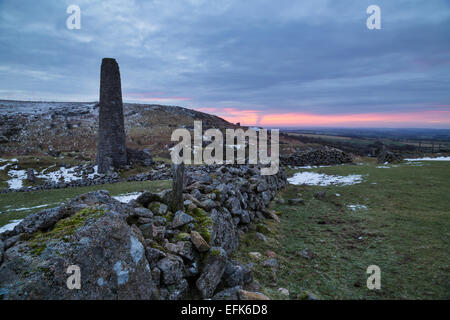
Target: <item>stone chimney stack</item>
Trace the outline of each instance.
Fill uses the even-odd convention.
[[[99,173],[107,174],[127,164],[127,154],[125,142],[126,138],[125,134],[121,83],[119,67],[115,59],[109,58],[103,58],[101,68],[100,90],[99,113],[98,148],[97,158],[98,170]]]

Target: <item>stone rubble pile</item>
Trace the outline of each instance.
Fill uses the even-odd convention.
[[[402,162],[403,160],[403,156],[399,154],[391,152],[392,151],[383,150],[385,151],[380,152],[380,153],[377,158],[377,162],[378,164],[395,163]]]
[[[230,259],[230,255],[238,248],[240,235],[248,230],[251,223],[262,223],[266,218],[278,219],[274,212],[266,208],[278,191],[286,185],[286,175],[282,170],[275,176],[260,176],[260,168],[251,166],[199,166],[185,173],[182,210],[173,211],[173,190],[165,190],[160,193],[145,192],[128,204],[121,203],[111,197],[107,191],[100,191],[84,194],[59,207],[32,214],[24,219],[14,230],[0,234],[0,299],[171,299],[194,298],[232,299],[265,296],[243,290],[245,285],[252,282],[251,267]],[[81,273],[81,289],[69,290],[66,285],[69,275],[65,272],[70,265],[79,266]]]
[[[307,151],[298,151],[288,156],[280,156],[280,160],[281,164],[285,165],[298,166],[307,166],[328,165],[332,165],[348,163],[352,163],[352,157],[348,154],[339,149],[327,147],[323,149],[318,149]]]

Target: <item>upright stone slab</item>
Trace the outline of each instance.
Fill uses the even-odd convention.
[[[115,59],[109,58],[103,58],[101,68],[99,114],[98,149],[97,157],[98,173],[110,173],[115,169],[127,164],[127,155],[125,143],[125,135],[121,83],[119,67]]]
[[[183,210],[184,206],[183,205],[183,198],[184,176],[184,163],[182,163],[178,165],[174,163],[172,167],[173,171],[173,182],[172,191],[173,189],[172,196],[172,211],[175,212],[179,210]]]

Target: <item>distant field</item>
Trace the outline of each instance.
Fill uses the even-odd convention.
[[[296,136],[302,136],[314,138],[330,139],[341,140],[350,140],[353,138],[342,136],[329,135],[321,134],[315,134],[297,133],[289,133],[289,135]]]
[[[445,154],[450,152],[450,142],[442,139],[446,136],[439,137],[435,134],[434,138],[428,137],[422,139],[420,135],[414,136],[410,134],[401,135],[401,134],[381,137],[374,135],[369,135],[356,130],[354,131],[348,131],[348,136],[346,132],[332,134],[317,132],[318,133],[300,132],[285,132],[293,141],[297,140],[307,144],[330,145],[351,153],[362,154],[372,153],[371,148],[373,148],[375,143],[382,143],[391,151],[402,153],[441,153]]]
[[[294,172],[310,171],[336,175],[362,174],[364,179],[363,183],[346,186],[306,186],[290,185],[280,194],[285,200],[298,197],[299,192],[305,200],[305,205],[271,204],[281,215],[281,223],[267,222],[269,229],[267,244],[257,239],[254,231],[246,234],[241,238],[241,247],[235,256],[239,261],[256,263],[254,275],[270,298],[287,299],[277,289],[281,287],[286,288],[291,292],[289,299],[310,292],[323,299],[450,299],[450,181],[450,162],[423,162],[423,166],[403,164],[381,168],[370,161],[358,166],[347,165],[308,170],[291,170],[290,177]],[[275,273],[247,254],[253,251],[263,252],[270,249],[278,254],[279,270]],[[378,265],[381,269],[381,290],[369,291],[366,286],[367,275],[366,270],[369,265]],[[324,200],[313,199],[313,193],[320,190],[326,191],[328,198]],[[313,254],[313,258],[308,260],[297,253],[308,248]],[[351,210],[347,205],[364,205],[367,209]]]

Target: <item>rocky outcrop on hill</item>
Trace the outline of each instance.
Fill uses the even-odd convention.
[[[15,137],[23,128],[23,117],[19,116],[15,117],[11,115],[7,114],[0,114],[0,143],[7,143],[15,139]]]
[[[280,156],[280,162],[284,165],[301,166],[316,165],[333,165],[347,163],[352,163],[352,157],[348,154],[339,149],[333,148],[325,148],[323,149],[319,149],[307,151],[299,151],[288,156]]]
[[[28,154],[41,154],[47,152],[50,146],[64,153],[75,152],[80,155],[91,160],[96,159],[99,119],[99,104],[95,102],[46,102],[12,101],[0,100],[0,153],[5,154],[18,155],[25,154],[26,149]],[[192,128],[194,120],[202,120],[204,128],[234,128],[234,125],[216,116],[176,106],[152,105],[123,103],[125,132],[127,136],[126,146],[133,149],[150,148],[154,156],[161,152],[166,153],[169,147],[171,134],[174,128]]]
[[[262,212],[280,189],[286,185],[286,177],[283,171],[273,176],[261,176],[258,168],[250,166],[203,166],[186,173],[183,209],[176,212],[169,211],[172,190],[166,190],[160,193],[145,192],[137,199],[127,204],[123,204],[112,198],[106,190],[84,194],[59,207],[30,215],[11,231],[0,234],[0,298],[7,299],[168,299],[226,297],[227,287],[239,293],[243,285],[252,281],[250,268],[230,259],[230,254],[239,247],[239,235],[247,231],[250,223],[264,219]],[[78,266],[80,273],[80,288],[68,289],[71,266]]]

